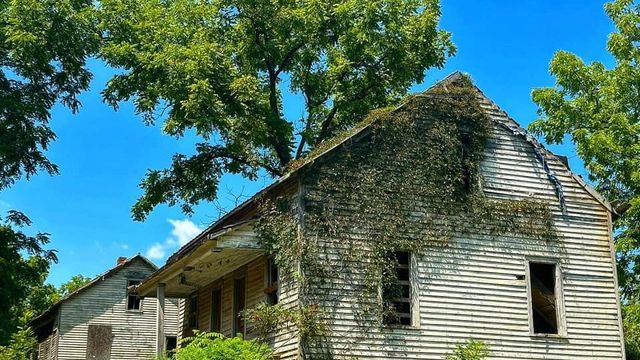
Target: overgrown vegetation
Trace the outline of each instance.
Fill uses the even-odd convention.
[[[483,158],[485,146],[493,124],[480,106],[470,80],[464,79],[410,98],[397,111],[377,111],[364,122],[368,128],[359,127],[365,139],[344,144],[326,160],[302,170],[305,193],[302,199],[265,200],[263,214],[256,227],[257,233],[280,267],[297,281],[302,306],[317,305],[325,315],[331,310],[333,301],[347,297],[346,292],[357,298],[355,309],[360,326],[356,329],[364,334],[380,329],[384,319],[394,315],[395,308],[393,303],[380,298],[380,288],[397,292],[395,251],[400,250],[420,254],[434,247],[450,247],[452,239],[463,235],[476,234],[489,238],[507,234],[554,242],[556,235],[551,211],[546,203],[534,199],[518,200],[499,200],[486,198],[480,189],[479,165]],[[302,344],[303,348],[312,352],[323,346],[320,337]]]
[[[488,358],[490,354],[488,346],[484,342],[471,339],[464,343],[456,345],[454,351],[450,354],[446,356],[445,360],[484,360]]]
[[[182,346],[175,352],[174,360],[200,360],[204,359],[211,360],[270,360],[274,359],[271,349],[266,345],[256,341],[244,340],[238,337],[228,338],[218,333],[196,332],[193,337],[186,338],[181,342]]]

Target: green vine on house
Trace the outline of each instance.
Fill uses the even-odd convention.
[[[314,159],[314,165],[301,169],[302,193],[299,199],[264,199],[262,213],[255,227],[259,238],[285,275],[296,281],[301,307],[297,309],[282,310],[279,315],[305,332],[305,321],[292,321],[292,314],[313,306],[319,309],[309,323],[317,324],[325,318],[333,302],[340,301],[334,284],[348,284],[356,294],[358,329],[365,334],[381,327],[385,318],[394,317],[394,303],[385,303],[380,292],[398,293],[395,251],[404,251],[420,254],[432,249],[456,246],[452,240],[470,234],[481,234],[488,239],[508,234],[530,237],[545,241],[555,241],[557,237],[551,209],[546,203],[535,199],[509,200],[490,199],[483,194],[480,167],[494,123],[481,107],[474,86],[467,77],[457,82],[435,88],[423,94],[411,96],[398,108],[375,111],[358,126],[308,154],[307,159]],[[321,346],[322,335],[320,331],[305,337],[301,346],[314,349]],[[253,320],[259,320],[268,307],[253,311]],[[299,170],[304,161],[291,165],[290,171]],[[344,141],[355,134],[362,138],[358,141]],[[270,321],[274,331],[281,322],[273,321],[273,315]],[[327,151],[339,143],[338,151]]]

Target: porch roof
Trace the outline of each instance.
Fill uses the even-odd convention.
[[[152,274],[137,287],[138,295],[145,297],[155,297],[157,284],[165,284],[165,296],[171,298],[185,298],[198,288],[206,285],[218,278],[250,262],[264,254],[264,250],[258,242],[257,237],[252,228],[251,222],[241,222],[227,227],[215,233],[209,234],[195,249],[176,261],[170,262]]]

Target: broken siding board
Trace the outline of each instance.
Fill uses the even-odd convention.
[[[486,341],[490,347],[492,359],[623,359],[613,264],[607,209],[580,185],[558,160],[549,160],[549,166],[563,185],[567,214],[561,212],[555,190],[528,142],[497,125],[489,142],[481,170],[483,189],[488,197],[499,199],[535,199],[547,202],[551,208],[560,238],[557,243],[549,243],[522,236],[488,236],[476,233],[454,239],[448,247],[428,249],[417,255],[417,274],[419,294],[419,325],[415,328],[373,329],[365,336],[359,331],[354,309],[359,306],[355,300],[358,296],[357,279],[331,279],[325,288],[340,300],[332,301],[327,320],[330,325],[328,340],[337,359],[346,359],[352,356],[362,359],[442,359],[456,344],[471,338]],[[518,281],[517,276],[524,275],[527,256],[559,259],[562,271],[562,298],[567,336],[559,339],[546,339],[531,336],[529,321],[529,300],[527,296],[527,278]],[[342,244],[331,239],[320,239],[328,247],[325,256],[335,259]],[[331,194],[336,201],[335,208],[345,212],[352,211],[352,205]],[[310,187],[309,191],[321,191]]]

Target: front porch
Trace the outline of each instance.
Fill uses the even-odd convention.
[[[156,327],[157,331],[157,354],[163,354],[166,347],[163,330],[164,318],[164,298],[184,298],[180,308],[179,337],[191,336],[194,330],[219,332],[227,336],[241,334],[248,338],[253,337],[250,326],[246,325],[239,313],[267,299],[266,289],[277,292],[277,274],[273,288],[273,275],[270,282],[267,269],[269,262],[249,222],[232,226],[213,234],[203,234],[188,252],[176,258],[170,258],[164,266],[137,287],[139,296],[157,298],[158,314]]]

